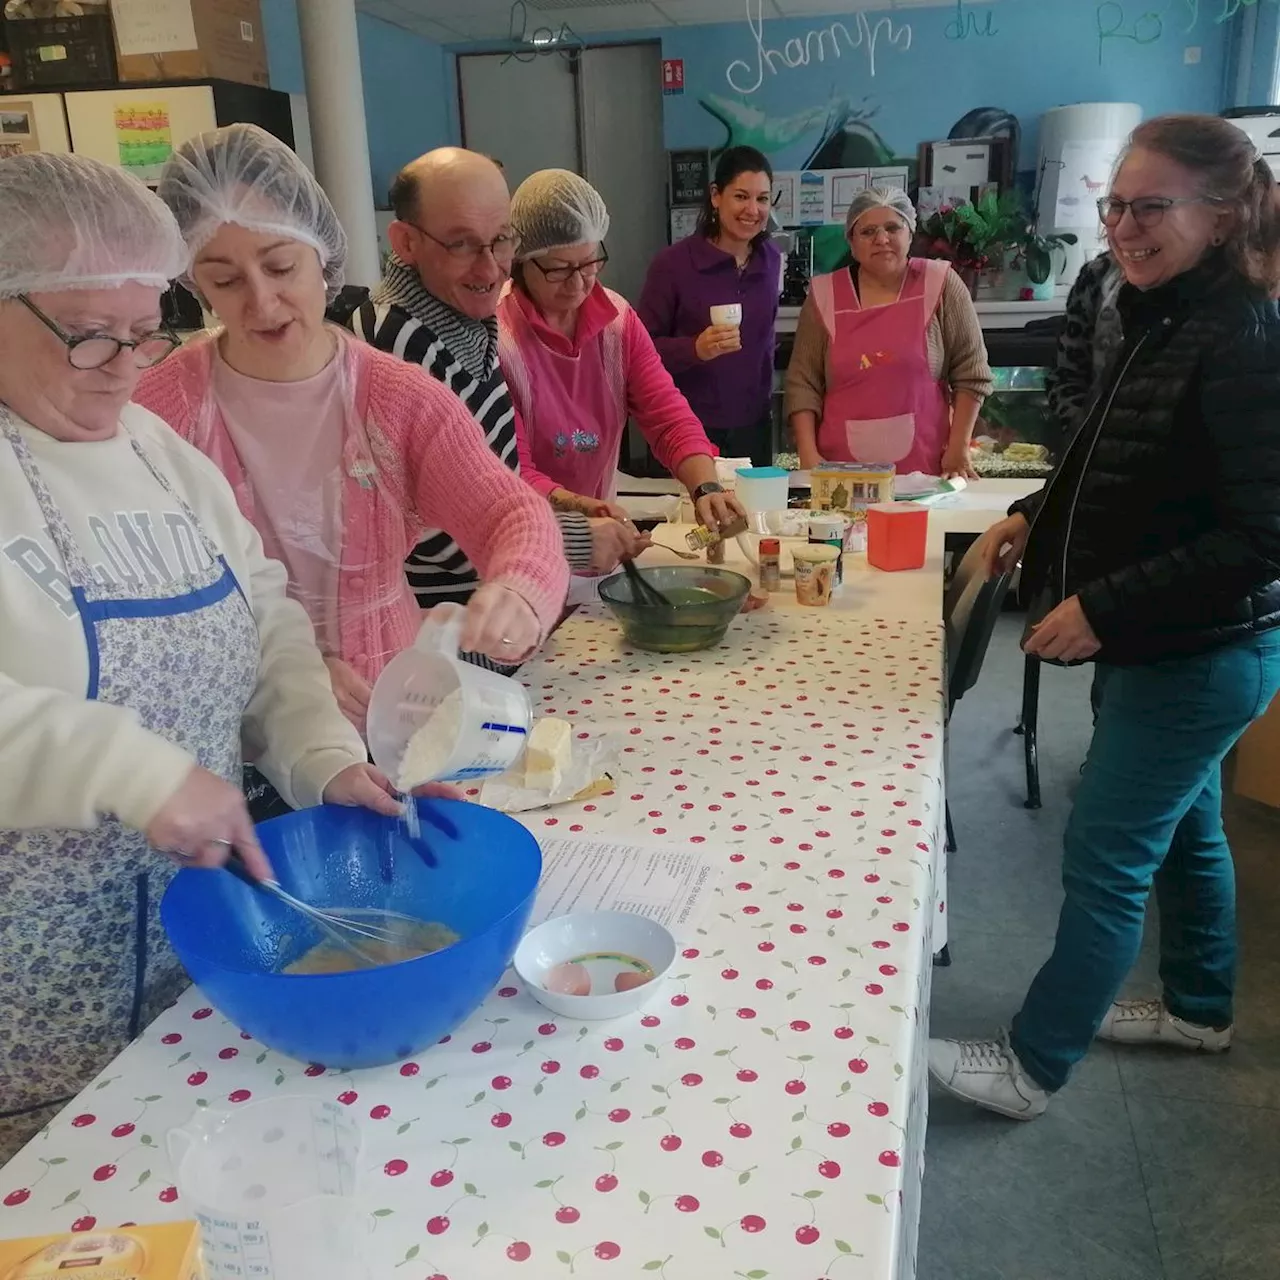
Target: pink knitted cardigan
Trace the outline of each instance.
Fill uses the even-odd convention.
[[[343,449],[343,544],[339,591],[340,657],[373,681],[387,661],[414,641],[422,617],[405,577],[403,561],[426,528],[448,530],[485,580],[514,590],[535,609],[545,637],[560,615],[569,580],[561,536],[549,504],[492,455],[462,402],[422,369],[339,332],[348,387],[354,388],[354,420],[363,430],[349,430]],[[252,481],[236,452],[212,393],[214,340],[200,337],[143,376],[134,397],[212,459],[232,484],[241,511],[252,523],[255,505]]]
[[[690,456],[719,454],[681,392],[676,388],[639,316],[621,296],[597,283],[579,307],[575,337],[571,340],[548,325],[527,293],[508,284],[497,311],[500,326],[499,355],[513,401],[522,475],[539,493],[548,494],[558,487],[593,498],[612,498],[619,445],[629,416],[633,417],[660,463],[673,475]],[[572,441],[583,435],[592,441],[590,452],[578,452]]]

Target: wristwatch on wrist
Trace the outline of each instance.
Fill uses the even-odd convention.
[[[692,494],[692,498],[695,503],[704,497],[710,494],[724,492],[724,487],[719,483],[715,481],[709,481],[701,484],[696,487]]]

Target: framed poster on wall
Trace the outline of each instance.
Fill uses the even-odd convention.
[[[71,149],[60,94],[36,94],[31,95],[0,97],[0,158],[31,152],[65,153]]]
[[[701,205],[711,177],[709,150],[678,150],[669,152],[669,173],[670,203],[673,207],[694,206]]]

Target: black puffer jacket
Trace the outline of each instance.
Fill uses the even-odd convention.
[[[1060,600],[1076,593],[1102,647],[1096,660],[1131,665],[1208,651],[1280,625],[1280,306],[1257,295],[1215,260],[1145,294],[1125,285],[1119,296],[1125,343],[1104,379],[1102,392],[1045,489],[1013,507],[1033,522],[1022,574],[1023,600]]]

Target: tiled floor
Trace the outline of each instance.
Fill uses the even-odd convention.
[[[1222,1058],[1096,1047],[1042,1119],[1023,1125],[980,1112],[935,1091],[931,1100],[918,1280],[1280,1280],[1280,819],[1254,807],[1230,806],[1227,817],[1238,869],[1241,953],[1235,1046]],[[1089,734],[1088,669],[1045,671],[1041,702],[1043,810],[1025,811],[1020,740],[1010,734],[1021,694],[1020,618],[1002,618],[979,685],[957,709],[953,725],[950,796],[960,848],[951,865],[950,901],[953,967],[935,971],[932,1030],[939,1035],[985,1034],[1010,1018],[1050,946],[1060,899],[1060,837]],[[1151,935],[1132,979],[1135,994],[1157,993]]]

